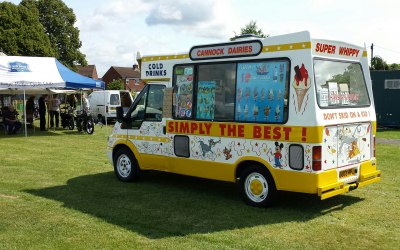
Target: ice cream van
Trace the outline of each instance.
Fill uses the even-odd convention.
[[[260,207],[271,205],[279,190],[314,194],[323,199],[342,194],[379,181],[381,177],[375,156],[376,119],[366,48],[338,41],[312,39],[308,31],[265,38],[247,37],[224,43],[193,46],[187,53],[144,56],[140,58],[142,79],[148,83],[141,92],[125,115],[117,108],[118,120],[109,136],[107,154],[113,165],[116,176],[122,181],[137,181],[142,171],[155,170],[223,181],[238,183],[244,200],[249,205]]]

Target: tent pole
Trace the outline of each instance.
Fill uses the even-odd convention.
[[[24,102],[23,103],[24,120],[25,138],[26,136],[27,138],[27,125],[26,121],[27,123],[26,110],[26,97],[25,88],[23,91]]]
[[[105,103],[104,107],[105,111],[104,109],[105,113],[104,112],[105,116],[105,120],[106,132],[106,136],[108,136],[108,130],[107,126],[108,126],[107,116],[107,112],[106,107],[107,107],[107,103],[106,103],[108,98],[107,98],[106,97],[107,92],[104,91],[103,94],[104,92],[104,105]],[[108,97],[108,94],[107,96]]]

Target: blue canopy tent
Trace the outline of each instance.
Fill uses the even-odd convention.
[[[56,59],[55,62],[58,70],[62,78],[65,82],[65,88],[70,89],[103,89],[104,91],[105,85],[103,81],[102,81],[83,76],[71,70],[62,64]]]
[[[47,93],[56,92],[62,90],[79,90],[100,89],[104,89],[105,85],[103,81],[93,79],[81,75],[71,70],[59,62],[56,58],[50,57],[35,57],[13,56],[0,56],[0,93],[17,94],[24,94],[24,104],[25,102],[25,94],[30,93]],[[24,117],[26,118],[26,111],[24,105]],[[26,119],[25,121],[25,135],[27,135],[26,131]]]

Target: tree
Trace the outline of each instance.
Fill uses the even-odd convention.
[[[249,34],[253,34],[259,36],[263,38],[267,37],[270,35],[265,35],[262,30],[257,27],[257,25],[256,21],[251,21],[243,28],[241,28],[241,31],[239,36],[242,35]],[[237,36],[235,31],[235,37],[230,38],[231,41],[235,39],[238,35]]]
[[[124,87],[122,80],[120,79],[116,79],[118,80],[115,80],[107,84],[106,88],[108,89],[106,90],[123,90],[123,85]]]
[[[371,63],[371,70],[389,70],[389,67],[387,63],[379,56],[376,56],[372,58]]]
[[[9,55],[38,56],[54,56],[55,53],[51,47],[49,38],[46,34],[44,29],[39,20],[38,15],[33,11],[27,7],[6,2],[2,2],[0,5],[0,51],[1,51]]]
[[[51,45],[55,53],[55,57],[62,63],[72,69],[76,70],[76,65],[78,64],[86,66],[87,62],[84,54],[79,51],[82,45],[82,44],[79,38],[79,29],[75,27],[76,17],[72,9],[65,5],[63,1],[59,0],[23,0],[20,5],[25,6],[38,14],[40,23],[42,24],[50,40]],[[32,7],[36,5],[36,8]]]
[[[389,65],[387,66],[389,66],[389,70],[400,70],[400,64],[394,63]]]

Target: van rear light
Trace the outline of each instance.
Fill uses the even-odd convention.
[[[377,137],[373,136],[373,156],[375,159],[376,155],[376,138]]]
[[[109,107],[107,105],[106,107],[106,113],[110,112],[109,111]]]
[[[322,168],[322,147],[320,146],[314,146],[312,152],[312,169],[315,171],[320,171]]]

